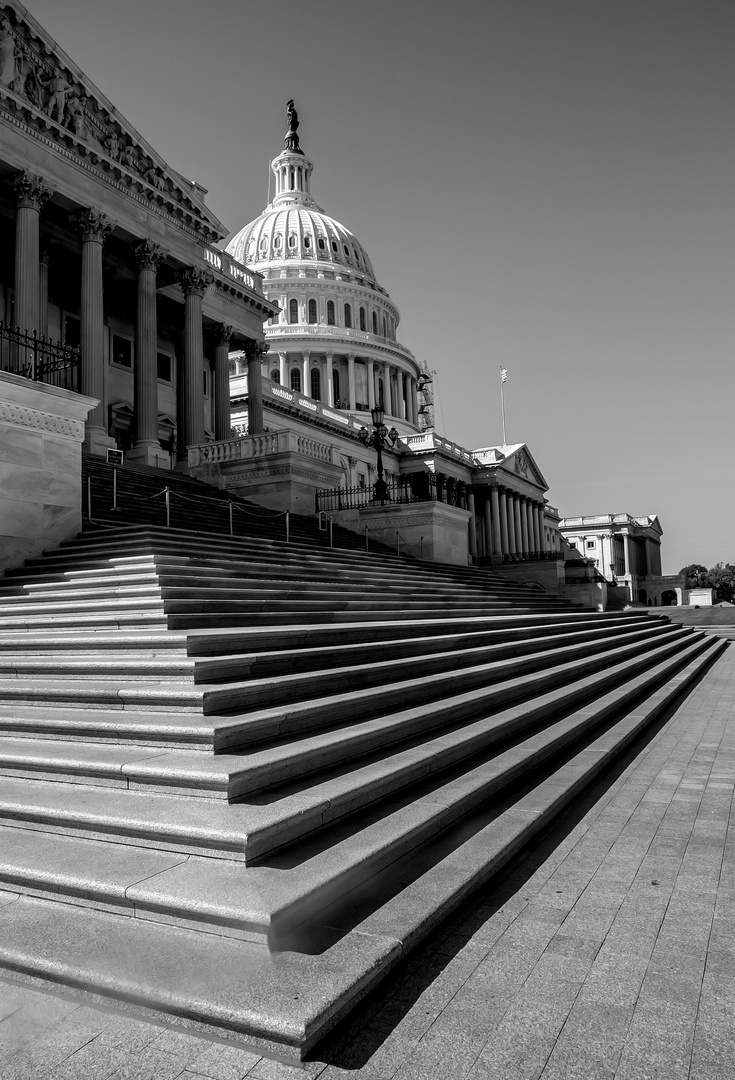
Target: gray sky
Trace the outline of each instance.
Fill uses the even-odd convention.
[[[293,96],[299,112],[301,145],[315,165],[311,189],[319,205],[353,231],[369,253],[378,277],[402,311],[399,339],[436,372],[437,428],[469,448],[501,442],[498,366],[506,366],[507,439],[527,442],[550,486],[550,500],[564,514],[657,513],[664,529],[664,572],[675,572],[686,562],[735,561],[733,486],[735,189],[733,137],[735,5],[731,0],[376,0],[284,0],[272,5],[245,0],[30,0],[29,10],[170,165],[209,189],[208,204],[233,233],[258,214],[267,202],[268,163],[284,146],[286,100]]]

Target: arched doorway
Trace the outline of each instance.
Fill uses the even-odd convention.
[[[672,589],[669,589],[662,592],[660,601],[662,606],[677,606],[678,601],[676,591]]]

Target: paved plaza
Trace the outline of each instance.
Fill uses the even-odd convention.
[[[317,1048],[305,1065],[306,1075],[361,1080],[682,1080],[735,1079],[735,834],[729,826],[735,776],[735,648],[728,648],[681,707],[553,827],[531,851],[445,923]],[[169,1080],[204,1077],[214,1080],[294,1080],[303,1071],[234,1046],[146,1023],[7,978],[0,983],[0,1075],[3,1080]]]

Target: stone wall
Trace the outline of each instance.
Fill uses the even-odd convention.
[[[0,572],[76,534],[81,529],[81,450],[87,416],[97,403],[95,399],[0,371]]]

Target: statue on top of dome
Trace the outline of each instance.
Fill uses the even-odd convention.
[[[295,108],[293,99],[289,99],[287,106],[287,118],[289,125],[289,129],[286,134],[285,139],[285,143],[286,149],[296,152],[301,153],[297,131],[299,125],[298,114]]]

